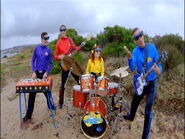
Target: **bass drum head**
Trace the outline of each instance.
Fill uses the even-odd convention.
[[[84,116],[81,121],[81,127],[82,131],[86,137],[87,136],[88,138],[92,138],[96,139],[94,138],[99,138],[103,137],[106,132],[107,128],[106,122],[103,116],[100,117],[103,119],[103,122],[99,124],[92,124],[89,128],[84,122],[84,117],[86,116]],[[86,115],[88,115],[87,113]]]

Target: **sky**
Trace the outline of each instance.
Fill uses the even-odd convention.
[[[16,46],[30,44],[38,44],[41,42],[40,35],[42,32],[46,31],[50,37],[50,42],[58,37],[60,25],[65,24],[69,28],[73,28],[77,31],[79,35],[85,36],[92,33],[96,35],[104,31],[104,28],[108,26],[112,27],[116,25],[127,28],[131,28],[138,27],[151,37],[158,35],[172,34],[176,34],[180,35],[184,40],[184,0],[1,0],[1,49],[10,48]]]

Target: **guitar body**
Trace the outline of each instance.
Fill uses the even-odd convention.
[[[147,85],[146,81],[144,77],[144,72],[140,73],[142,74],[135,74],[134,77],[133,82],[134,80],[134,87],[137,95],[140,95],[138,96],[142,95],[144,87]]]
[[[153,69],[153,65],[147,72],[146,74],[144,71],[144,69],[141,74],[136,74],[133,79],[134,83],[134,87],[137,95],[140,95],[138,96],[142,95],[144,87],[147,85],[146,80],[147,76],[150,74]],[[161,61],[166,61],[167,57],[168,57],[168,53],[166,51],[162,51],[160,58],[157,60],[156,64],[160,63],[158,62]]]

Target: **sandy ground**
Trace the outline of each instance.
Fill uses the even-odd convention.
[[[1,90],[1,138],[4,139],[33,139],[31,138],[38,139],[59,139],[57,138],[66,139],[86,139],[87,137],[83,135],[82,130],[81,132],[80,126],[81,118],[83,114],[83,110],[76,109],[72,108],[72,102],[69,102],[69,106],[70,114],[74,116],[75,124],[71,120],[64,122],[64,126],[58,130],[61,125],[65,116],[66,112],[66,107],[56,110],[57,114],[54,117],[57,128],[55,130],[53,123],[50,110],[47,107],[46,100],[45,96],[41,93],[36,95],[35,107],[32,118],[33,118],[33,123],[27,129],[23,130],[20,127],[20,122],[19,99],[18,94],[15,93],[15,87],[16,83],[10,76],[8,82]],[[153,117],[150,134],[150,139],[184,139],[184,118],[183,114],[169,115],[165,115],[164,113],[157,111],[154,107],[153,112]],[[111,139],[140,139],[142,135],[142,131],[144,122],[144,110],[145,102],[139,106],[134,123],[131,129],[127,128],[130,126],[124,119],[120,118],[118,127],[114,133]],[[60,80],[60,74],[53,76],[54,81],[52,94],[53,94],[54,103],[58,106],[58,93],[60,82],[57,81]],[[113,121],[110,123],[110,127],[102,138],[107,139],[109,136],[113,127]],[[26,115],[25,114],[25,107],[23,93],[22,96],[22,116]],[[71,92],[72,85],[69,82],[68,90],[67,88],[68,94]],[[125,103],[130,107],[130,100],[124,99]],[[101,98],[105,100],[106,105],[108,105],[107,98]],[[34,127],[41,125],[38,129],[34,130]],[[59,137],[56,137],[57,129],[59,132]],[[115,119],[116,111],[114,111],[114,115],[113,119]],[[65,98],[70,97],[66,95],[67,93],[65,93]],[[122,114],[126,113],[125,109]],[[28,100],[28,93],[27,95],[26,95]]]

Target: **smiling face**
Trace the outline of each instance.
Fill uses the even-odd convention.
[[[96,52],[95,50],[95,58],[99,58],[100,54],[100,51],[98,51]]]
[[[134,42],[138,45],[139,45],[140,48],[143,48],[145,45],[143,32],[138,29],[133,33]]]

